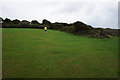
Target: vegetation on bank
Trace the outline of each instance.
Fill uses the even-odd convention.
[[[88,36],[88,37],[101,38],[110,38],[112,36],[118,36],[120,33],[120,29],[115,29],[105,28],[107,29],[99,28],[95,28],[80,21],[77,21],[73,23],[67,24],[69,23],[60,23],[58,22],[52,23],[49,21],[45,19],[41,22],[43,23],[40,23],[36,20],[32,20],[31,22],[26,20],[23,20],[21,21],[17,19],[13,20],[7,19],[9,18],[3,19],[1,18],[2,23],[2,27],[5,28],[35,28],[42,29],[46,26],[49,28],[47,29],[58,30],[70,33],[77,35]]]

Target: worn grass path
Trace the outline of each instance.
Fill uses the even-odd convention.
[[[3,48],[2,46],[3,54],[2,52],[3,58],[3,78],[113,78],[117,77],[118,67],[118,39],[115,37],[108,39],[100,39],[90,38],[79,36],[77,36],[70,34],[58,31],[50,30],[48,30],[46,34],[42,29],[10,29],[4,28],[6,29],[2,29],[2,37],[2,41]]]

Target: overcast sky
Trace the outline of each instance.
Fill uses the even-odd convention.
[[[0,3],[0,16],[4,18],[9,18],[13,20],[13,19],[26,20],[30,21],[33,20],[37,20],[41,23],[43,19],[46,19],[52,22],[61,22],[72,23],[76,21],[81,21],[85,23],[94,27],[100,27],[107,28],[105,27],[112,28],[118,28],[118,0],[2,0]]]

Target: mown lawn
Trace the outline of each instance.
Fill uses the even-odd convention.
[[[3,70],[3,78],[116,78],[118,73],[118,39],[117,37],[113,37],[108,39],[99,39],[77,36],[63,32],[51,30],[48,30],[46,34],[42,29],[14,29],[16,28],[10,29],[5,28],[3,29],[2,30],[2,52],[3,62],[2,66]]]

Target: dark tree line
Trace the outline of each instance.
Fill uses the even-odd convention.
[[[35,28],[42,29],[46,26],[49,28],[47,29],[58,30],[70,33],[77,35],[82,35],[91,37],[100,38],[110,38],[112,36],[118,36],[118,31],[120,31],[120,30],[115,29],[111,29],[105,28],[107,29],[99,28],[94,28],[91,26],[84,23],[80,21],[77,21],[73,23],[67,24],[69,23],[60,23],[58,22],[52,23],[49,21],[45,19],[41,22],[43,23],[40,23],[36,20],[32,20],[31,22],[26,20],[23,20],[21,21],[17,19],[13,20],[7,19],[9,18],[4,19],[0,17],[0,20],[2,24],[2,28]]]

